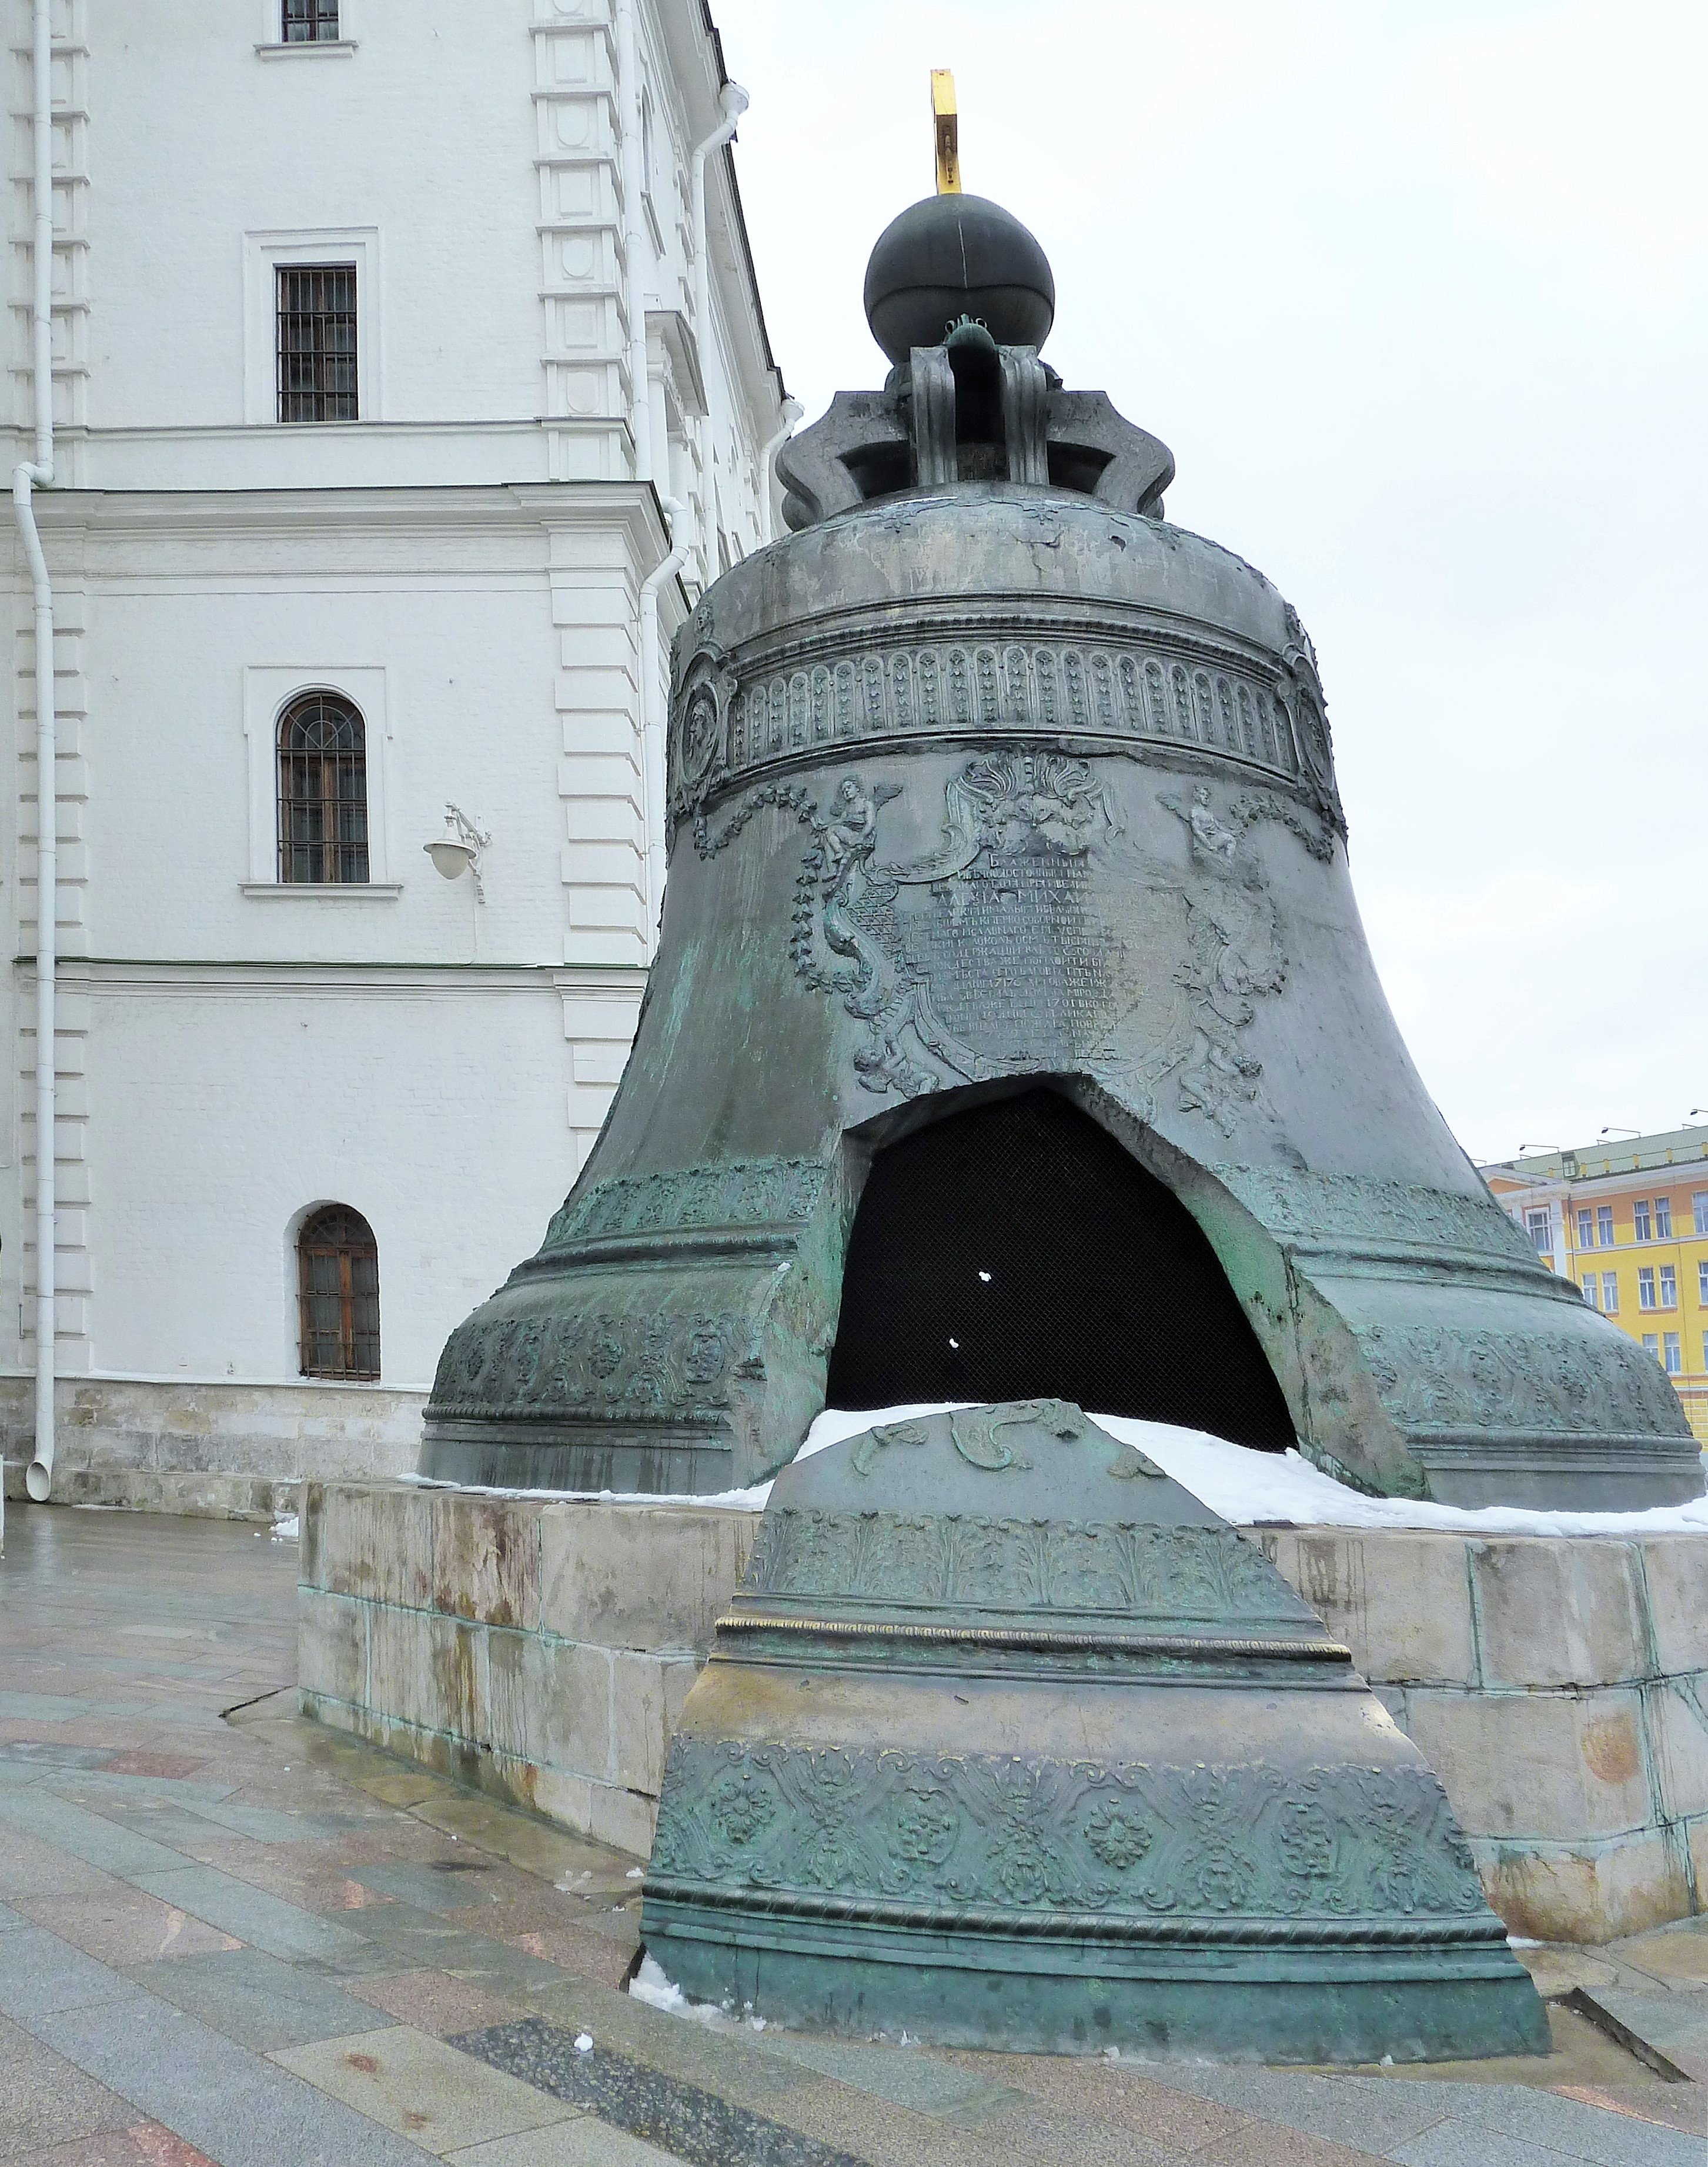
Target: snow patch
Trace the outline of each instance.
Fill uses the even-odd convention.
[[[661,1965],[649,1954],[644,1954],[638,1970],[627,1988],[630,1996],[667,2014],[680,2016],[718,2032],[765,2031],[768,2020],[752,2014],[751,2004],[745,2005],[741,2016],[733,2014],[733,2003],[722,2008],[708,2004],[690,2002],[678,1985],[669,1979]]]
[[[299,1539],[299,1516],[293,1513],[276,1517],[272,1524],[271,1535],[274,1541],[296,1541]]]
[[[1370,1497],[1340,1483],[1309,1463],[1296,1449],[1280,1455],[1253,1450],[1198,1431],[1124,1417],[1094,1414],[1092,1420],[1120,1442],[1139,1448],[1219,1515],[1235,1525],[1279,1522],[1303,1527],[1404,1528],[1472,1534],[1486,1533],[1552,1535],[1708,1533],[1708,1497],[1631,1513],[1547,1512],[1514,1507],[1460,1508],[1415,1500]]]
[[[1408,1499],[1373,1497],[1342,1485],[1310,1464],[1295,1448],[1280,1455],[1243,1447],[1204,1432],[1134,1418],[1095,1414],[1090,1417],[1118,1442],[1140,1449],[1212,1510],[1235,1526],[1277,1523],[1306,1527],[1420,1529],[1464,1534],[1621,1534],[1708,1533],[1708,1496],[1676,1505],[1627,1513],[1547,1512],[1504,1507],[1467,1509]],[[399,1479],[420,1486],[501,1497],[653,1504],[685,1504],[727,1509],[763,1511],[770,1494],[770,1482],[711,1495],[572,1491],[463,1485],[407,1474]],[[827,1410],[816,1419],[795,1456],[797,1463],[874,1427],[954,1411],[974,1402],[908,1404],[876,1410]]]

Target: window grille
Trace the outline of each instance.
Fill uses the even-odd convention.
[[[310,1376],[374,1380],[380,1376],[379,1300],[377,1244],[368,1223],[357,1211],[334,1205],[314,1213],[302,1226],[298,1239],[301,1374]]]
[[[282,33],[283,42],[319,42],[336,41],[339,38],[339,0],[283,0]]]
[[[1675,1333],[1668,1333],[1663,1335],[1663,1366],[1668,1375],[1673,1377],[1680,1375],[1683,1368],[1680,1335]]]
[[[1603,1300],[1601,1306],[1605,1314],[1618,1314],[1620,1306],[1617,1275],[1612,1272],[1605,1272],[1602,1275]]]
[[[354,263],[278,267],[278,405],[280,422],[319,422],[358,419],[357,371],[357,274]]]
[[[1655,1236],[1656,1239],[1670,1239],[1673,1233],[1670,1197],[1657,1197],[1654,1205],[1654,1217]]]
[[[1647,1200],[1639,1200],[1633,1205],[1634,1237],[1641,1242],[1652,1239],[1650,1211],[1649,1205]]]
[[[1599,1308],[1600,1305],[1598,1284],[1596,1276],[1593,1272],[1584,1276],[1582,1282],[1582,1290],[1586,1303],[1593,1308]]]
[[[1652,1311],[1657,1307],[1655,1279],[1655,1273],[1652,1268],[1642,1268],[1637,1272],[1639,1308],[1645,1311]]]
[[[1677,1289],[1675,1268],[1671,1265],[1662,1265],[1659,1270],[1659,1305],[1663,1309],[1677,1307]]]
[[[1588,1248],[1594,1246],[1594,1221],[1593,1213],[1589,1209],[1581,1209],[1577,1212],[1578,1246],[1581,1248]]]
[[[1611,1206],[1597,1206],[1598,1246],[1610,1247],[1615,1245],[1614,1213]]]
[[[352,702],[333,692],[313,692],[291,703],[278,725],[278,879],[282,884],[325,885],[363,884],[369,879],[365,731],[362,717]]]

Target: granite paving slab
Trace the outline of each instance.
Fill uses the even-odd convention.
[[[698,2167],[869,2167],[870,2164],[616,2052],[596,2046],[580,2050],[575,2036],[537,2017],[457,2037],[451,2044]]]
[[[56,1895],[18,1900],[19,1909],[35,1922],[88,1955],[120,1968],[167,1957],[184,1958],[207,1952],[237,1948],[238,1940],[162,1899],[120,1884],[108,1894],[80,1896]]]
[[[121,2024],[129,2019],[130,2007],[145,1998],[140,1989],[108,1965],[86,1955],[40,1927],[26,1925],[0,1937],[0,2014],[33,2031],[38,2020],[65,2011],[127,2004],[123,2012],[115,2011],[113,2021]]]
[[[564,2106],[559,2097],[504,2071],[497,2063],[457,2051],[455,2046],[406,2027],[394,2027],[277,2053],[270,2058],[375,2121],[437,2154],[527,2130],[563,2118]]]
[[[198,1769],[196,1775],[169,1775],[146,1769],[126,1769],[117,1765],[121,1759],[172,1762],[176,1756],[138,1755],[108,1758],[105,1765],[77,1770],[44,1772],[47,1787],[104,1812],[106,1800],[168,1800],[181,1804],[193,1799],[216,1802],[230,1795],[236,1787],[230,1781],[221,1782],[205,1772],[210,1766],[205,1760],[194,1763],[185,1761],[182,1765]]]
[[[352,1877],[366,1887],[396,1900],[432,1913],[445,1914],[468,1909],[482,1901],[481,1891],[489,1879],[483,1860],[476,1858],[468,1861],[429,1864],[397,1863],[363,1866],[353,1871]],[[485,1901],[498,1902],[500,1894],[496,1889]]]
[[[921,2114],[977,2119],[1016,2104],[1028,2104],[1027,2095],[1009,2085],[922,2053],[767,2031],[771,2052]]]
[[[1666,2127],[1700,2138],[1708,2138],[1708,2086],[1693,2083],[1683,2085],[1563,2085],[1557,2088],[1561,2095],[1584,2104]]]
[[[1576,2167],[1574,2157],[1526,2138],[1481,2129],[1475,2125],[1450,2119],[1439,2122],[1402,2146],[1396,2147],[1383,2156],[1400,2167]]]
[[[131,1879],[182,1867],[188,1862],[182,1853],[61,1797],[34,1787],[23,1791],[0,1788],[0,1820],[103,1870]]]
[[[131,1876],[137,1885],[275,1956],[327,1958],[359,1949],[362,1939],[344,1926],[295,1906],[213,1868],[193,1865],[181,1860],[174,1870]]]
[[[1192,2167],[1379,2167],[1380,2157],[1331,2141],[1251,2121],[1235,2136],[1208,2152],[1192,2155]]]
[[[118,1878],[8,1824],[0,1823],[0,1899],[54,1892],[95,1894],[115,1885]]]
[[[506,1935],[507,1944],[530,1956],[547,1962],[563,1970],[616,1989],[623,1985],[634,1968],[639,1945],[637,1922],[631,1921],[627,1933],[619,1939],[597,1922],[581,1926],[549,1921],[535,1928]]]
[[[113,1757],[109,1750],[49,1740],[25,1740],[0,1743],[0,1767],[8,1770],[20,1769],[38,1772],[57,1769],[95,1769],[105,1766]]]
[[[103,2085],[9,2021],[0,2017],[0,2161],[14,2160],[58,2143],[126,2127],[136,2119],[135,2109]]]
[[[309,2083],[245,2049],[188,2014],[135,1989],[122,2025],[110,2022],[101,2008],[84,2008],[41,2019],[34,2029],[61,2053],[225,2167],[420,2167],[431,2154]]]
[[[91,2137],[74,2139],[28,2155],[28,2167],[218,2167],[207,2156],[158,2123],[144,2121],[126,2127]]]
[[[679,2155],[667,2154],[602,2122],[574,2113],[567,2119],[539,2130],[459,2150],[445,2155],[451,2167],[681,2167]]]
[[[1128,2064],[1103,2058],[1033,2057],[958,2049],[933,2051],[933,2057],[981,2076],[991,2085],[1013,2085],[1060,2110],[1088,2114],[1098,2122],[1134,2128],[1163,2145],[1190,2156],[1230,2140],[1246,2127],[1251,2117],[1237,2110],[1155,2080]]]
[[[387,2018],[318,1974],[255,1948],[241,1948],[221,1954],[177,1958],[133,1968],[129,1975],[139,1984],[254,2052],[264,2053],[383,2025]]]
[[[1603,2012],[1637,2040],[1656,2048],[1698,2080],[1708,2081],[1708,1995],[1656,1986],[1647,1992],[1602,1987],[1584,1990],[1580,2005]],[[1700,2073],[1694,2064],[1702,2063]]]
[[[711,2029],[697,2022],[661,2013],[627,1995],[583,1979],[565,1978],[521,1997],[534,2011],[574,2036],[586,2031],[600,2044],[769,2114],[780,2097],[819,2082],[817,2072],[775,2050],[769,2027],[763,2035],[747,2027]]]
[[[195,1776],[198,1771],[210,1765],[205,1757],[167,1754],[145,1749],[127,1751],[116,1755],[107,1762],[104,1772],[108,1778],[158,1778],[181,1782]]]
[[[436,1970],[419,1969],[360,1979],[349,1983],[346,1991],[400,2022],[438,2037],[500,2025],[520,2019],[528,2012],[521,2005],[488,1991],[473,1981]]]
[[[1187,2157],[1140,2131],[1098,2123],[1076,2112],[1055,2113],[1035,2102],[1004,2110],[965,2126],[941,2115],[925,2116],[843,2083],[829,2082],[780,2102],[776,2117],[807,2134],[870,2161],[874,2167],[1185,2167]]]
[[[1708,1923],[1700,1919],[1679,1923],[1636,1940],[1614,1944],[1609,1951],[1626,1968],[1687,1989],[1708,1986]]]

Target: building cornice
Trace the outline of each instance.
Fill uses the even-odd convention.
[[[631,967],[553,963],[481,964],[328,961],[261,958],[218,959],[61,957],[58,980],[66,989],[179,995],[191,990],[277,997],[284,983],[367,997],[412,999],[459,993],[510,996],[535,993],[638,1001],[645,988],[646,971]],[[15,956],[15,970],[33,972],[34,955]]]
[[[626,532],[638,557],[653,563],[663,558],[669,546],[657,495],[650,483],[573,481],[336,488],[157,490],[66,490],[43,492],[37,517],[44,528],[58,532],[87,530],[109,533],[250,530],[289,533],[307,531],[516,527],[601,529]]]

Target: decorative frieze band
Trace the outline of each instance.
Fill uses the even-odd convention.
[[[1404,1432],[1415,1436],[1476,1433],[1543,1433],[1561,1441],[1582,1435],[1610,1442],[1626,1437],[1654,1441],[1690,1434],[1682,1403],[1653,1357],[1587,1311],[1576,1332],[1553,1333],[1463,1329],[1440,1324],[1369,1325],[1357,1330],[1358,1343],[1384,1406]]]
[[[1325,1248],[1337,1242],[1419,1244],[1436,1253],[1447,1248],[1485,1255],[1536,1269],[1536,1250],[1506,1215],[1489,1199],[1378,1178],[1225,1163],[1208,1169],[1275,1235],[1298,1237],[1306,1245]]]
[[[553,1217],[540,1253],[540,1260],[558,1258],[584,1243],[676,1232],[799,1226],[809,1219],[822,1192],[828,1170],[820,1160],[769,1158],[725,1163],[603,1181],[573,1193]]]
[[[851,1600],[999,1612],[1179,1620],[1235,1616],[1247,1621],[1281,1619],[1275,1576],[1260,1555],[1229,1528],[1198,1529],[1107,1523],[1040,1522],[983,1515],[826,1512],[774,1506],[764,1516],[742,1591],[747,1597],[843,1603]]]
[[[479,1312],[452,1334],[441,1358],[431,1398],[435,1419],[585,1420],[696,1424],[719,1430],[725,1428],[733,1375],[740,1368],[759,1370],[751,1319],[732,1313],[577,1314],[491,1320]]]
[[[1327,730],[1311,687],[1291,672],[1266,681],[1254,671],[1136,645],[973,640],[876,650],[740,680],[720,653],[703,648],[688,660],[679,684],[670,738],[672,808],[679,814],[776,763],[817,749],[976,736],[1164,743],[1235,759],[1303,786],[1338,816]]]
[[[1086,1917],[1129,1922],[1266,1921],[1281,1939],[1315,1922],[1330,1934],[1360,1919],[1424,1934],[1423,1920],[1469,1921],[1486,1915],[1469,1848],[1436,1778],[1424,1766],[1335,1766],[1286,1771],[1261,1763],[1182,1767],[786,1745],[702,1739],[679,1734],[671,1745],[648,1886],[679,1900],[732,1887],[762,1890],[770,1914],[825,1892],[860,1889],[944,1910],[944,1923],[962,1931],[970,1914],[1056,1915],[1073,1931]]]

